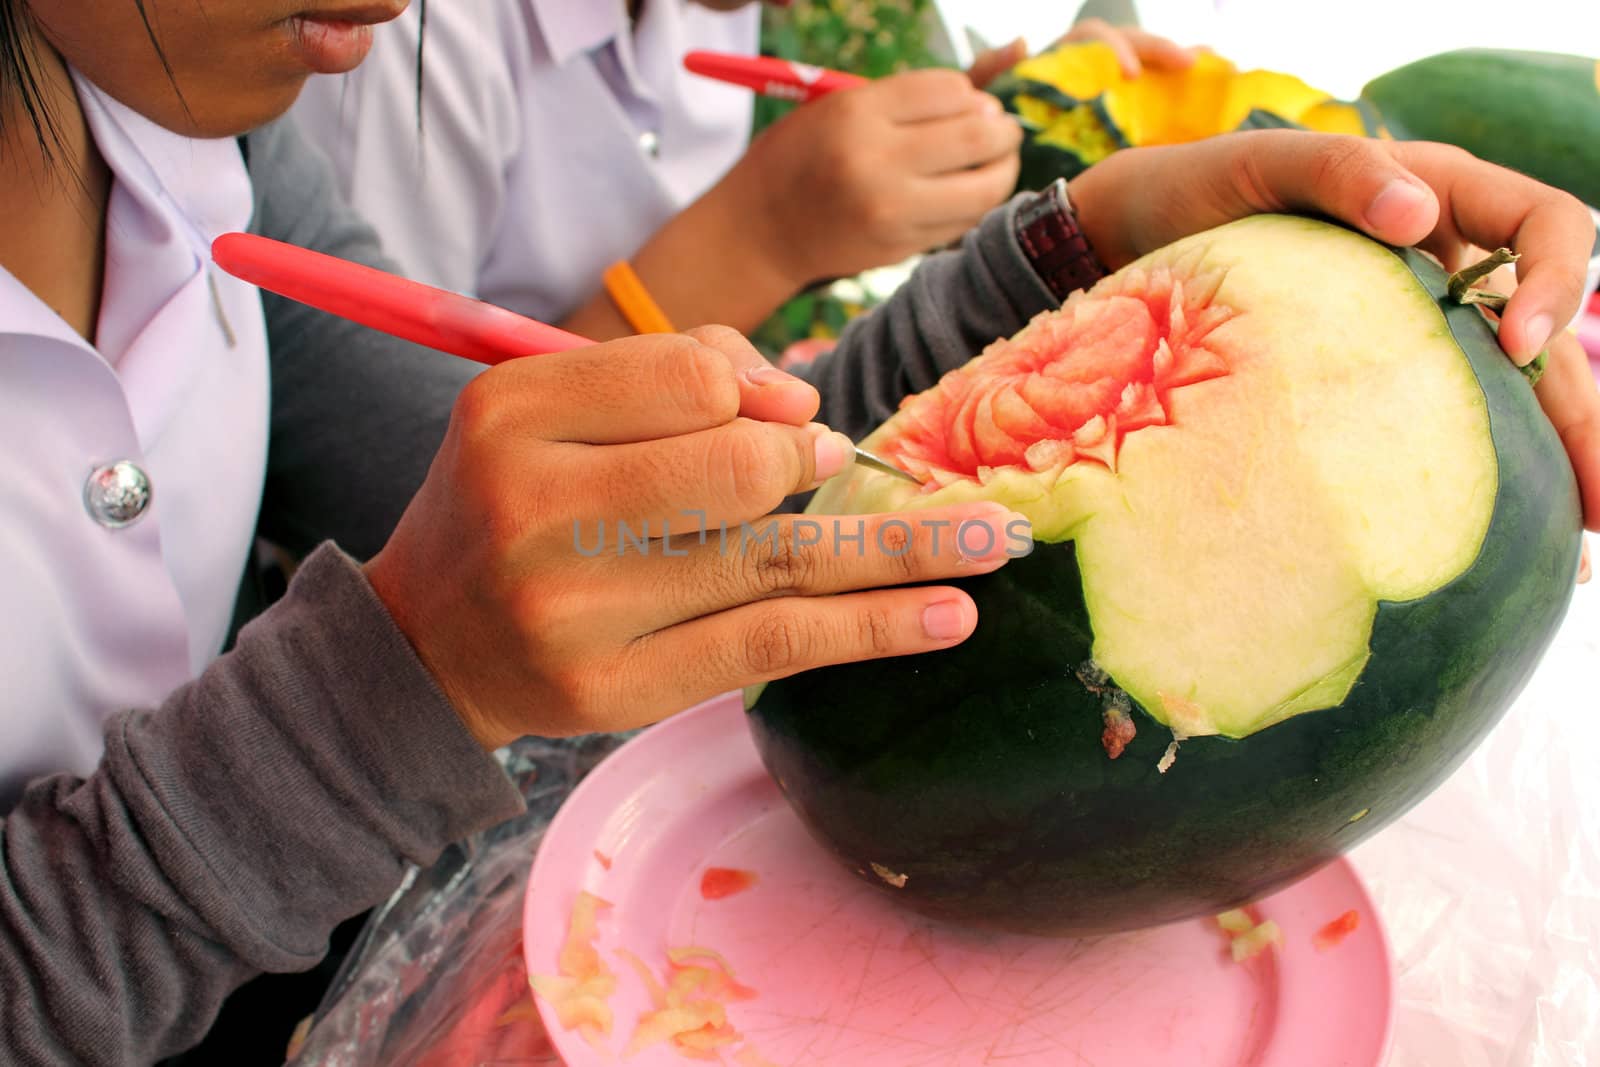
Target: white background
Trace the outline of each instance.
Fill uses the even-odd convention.
[[[1205,44],[1243,68],[1263,67],[1294,74],[1314,86],[1346,99],[1354,96],[1369,78],[1423,56],[1463,47],[1515,48],[1600,56],[1600,0],[1134,0],[1142,26],[1184,44]],[[1067,28],[1079,8],[1079,0],[939,0],[939,5],[956,30],[969,25],[994,45],[1022,35],[1033,48],[1042,48]]]

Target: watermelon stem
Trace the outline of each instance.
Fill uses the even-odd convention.
[[[1497,313],[1503,312],[1509,298],[1502,294],[1483,289],[1472,288],[1473,283],[1483,279],[1500,267],[1517,262],[1521,256],[1502,246],[1484,259],[1450,275],[1447,280],[1447,295],[1458,304],[1484,306]],[[1537,385],[1544,373],[1547,362],[1547,352],[1541,352],[1534,360],[1519,369],[1531,385]]]
[[[1548,360],[1548,350],[1541,352],[1529,363],[1519,368],[1532,386],[1536,386],[1544,375]]]
[[[1447,281],[1447,292],[1450,298],[1461,304],[1486,304],[1498,310],[1504,306],[1505,297],[1482,290],[1476,290],[1469,288],[1476,282],[1486,277],[1500,267],[1517,262],[1521,256],[1504,247],[1497,249],[1486,258],[1450,275]],[[1494,305],[1496,300],[1490,298],[1498,298],[1498,306]]]
[[[1506,295],[1479,289],[1468,289],[1457,298],[1457,302],[1464,305],[1480,305],[1485,306],[1498,313],[1503,311],[1509,299]]]

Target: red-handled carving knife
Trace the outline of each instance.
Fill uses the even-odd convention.
[[[228,232],[212,243],[212,259],[226,272],[258,287],[369,327],[447,353],[491,365],[511,359],[568,350],[595,343],[580,336],[522,316],[501,307],[401,277],[367,266],[257,235]],[[920,479],[857,447],[857,463],[922,485]]]

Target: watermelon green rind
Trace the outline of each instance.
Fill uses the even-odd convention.
[[[1252,108],[1241,122],[1235,129],[1241,131],[1267,129],[1304,129],[1300,124],[1269,111],[1259,108]]]
[[[1595,58],[1545,53],[1471,48],[1424,58],[1373,79],[1360,95],[1375,106],[1389,132],[1398,139],[1438,141],[1456,145],[1481,158],[1515,169],[1569,192],[1591,205],[1600,206],[1600,76]]]
[[[998,89],[991,88],[990,92],[994,92],[1007,104],[1018,96],[1028,96],[1065,110],[1086,102],[1048,83],[1032,79],[1017,78],[1013,76],[1008,84]]]
[[[1070,180],[1088,168],[1095,161],[1062,145],[1041,140],[1044,130],[1021,119],[1026,135],[1019,151],[1020,161],[1019,174],[1015,188],[1019,190],[1043,189],[1059,177]],[[1030,97],[1064,111],[1086,105],[1091,107],[1117,149],[1129,147],[1125,138],[1106,114],[1100,101],[1082,101],[1049,84],[1006,73],[990,85],[988,91],[999,99],[1004,107],[1015,115],[1018,111],[1017,97]]]
[[[1020,191],[1029,190],[1042,190],[1059,178],[1070,181],[1092,165],[1079,155],[1061,147],[1042,142],[1030,136],[1023,143],[1019,151],[1020,163],[1018,178],[1015,188]]]
[[[1166,774],[1157,769],[1173,735],[1135,703],[1130,708],[1138,733],[1117,760],[1101,746],[1103,698],[1062,667],[1064,648],[1088,654],[1092,639],[1073,543],[1045,545],[994,574],[961,583],[980,606],[980,634],[958,649],[886,664],[848,665],[769,685],[750,716],[761,755],[802,818],[866,881],[931,916],[1031,932],[1078,935],[1141,927],[1216,911],[1261,897],[1314,869],[1388,823],[1447,777],[1503,712],[1531,672],[1566,611],[1579,551],[1579,497],[1565,453],[1521,375],[1503,354],[1477,308],[1448,306],[1443,319],[1470,359],[1488,404],[1491,434],[1517,446],[1498,448],[1499,483],[1488,534],[1475,561],[1452,582],[1416,602],[1379,604],[1367,667],[1340,707],[1300,715],[1239,740],[1205,736],[1184,741]],[[1424,257],[1404,251],[1407,264],[1443,304],[1444,274]],[[907,877],[897,889],[874,874],[873,863]]]

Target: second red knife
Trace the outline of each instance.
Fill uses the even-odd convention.
[[[691,72],[731,84],[740,85],[767,96],[801,102],[808,102],[833,92],[865,84],[867,79],[848,73],[767,57],[697,50],[686,54],[683,65]]]

